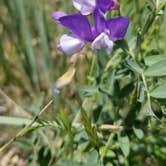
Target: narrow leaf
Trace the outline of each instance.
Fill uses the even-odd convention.
[[[135,72],[140,73],[142,73],[143,70],[142,69],[137,62],[131,60],[127,58],[126,61],[129,66],[131,69],[132,70]]]
[[[0,116],[0,124],[3,125],[11,125],[20,126],[27,125],[32,121],[30,119],[24,118],[14,117],[4,116]],[[36,122],[35,121],[34,126],[36,125],[36,127],[38,123]]]

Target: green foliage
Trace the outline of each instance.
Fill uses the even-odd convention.
[[[166,97],[166,85],[162,85],[156,88],[151,92],[151,96],[157,98],[161,99],[165,99]]]
[[[13,146],[19,149],[19,157],[23,159],[27,165],[36,165],[79,166],[83,165],[90,166],[107,165],[105,166],[118,165],[164,165],[166,161],[165,117],[166,113],[166,47],[165,49],[166,37],[165,29],[166,21],[166,0],[132,0],[120,1],[121,5],[121,14],[130,18],[131,22],[125,40],[115,42],[114,49],[111,56],[107,56],[103,50],[96,53],[86,49],[82,53],[78,54],[76,69],[76,74],[71,84],[61,90],[59,94],[53,94],[52,89],[57,79],[67,70],[68,61],[72,60],[56,50],[56,45],[59,41],[60,36],[64,33],[61,27],[55,23],[51,18],[51,14],[56,10],[66,11],[67,13],[76,12],[71,5],[71,1],[61,0],[52,0],[48,1],[42,0],[1,0],[0,6],[0,82],[2,93],[0,89],[0,135],[1,133],[0,145],[4,145],[10,138],[15,138],[19,129],[26,126],[26,130],[14,140],[14,144],[8,147],[0,157],[0,161],[3,161],[3,157],[11,150]],[[40,116],[40,112],[47,102],[53,99],[54,103]],[[113,10],[110,17],[117,16],[118,12]]]
[[[166,74],[166,60],[161,60],[163,61],[160,61],[154,64],[149,67],[148,68],[145,72],[145,75],[148,76],[165,76]]]
[[[125,157],[127,157],[129,155],[130,151],[130,143],[129,139],[127,135],[122,135],[120,132],[118,135],[118,139],[120,146],[121,149]]]

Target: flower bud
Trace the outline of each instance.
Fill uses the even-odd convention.
[[[119,4],[118,0],[113,0],[113,4],[110,9],[113,10],[118,10],[120,7],[120,2]]]

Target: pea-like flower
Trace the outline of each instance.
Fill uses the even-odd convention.
[[[104,13],[105,13],[110,10],[118,9],[119,7],[119,2],[116,0],[72,0],[74,7],[82,13],[80,14],[87,15],[93,13],[95,9],[96,10],[97,9]]]
[[[103,15],[100,10],[96,9],[93,11],[94,25],[92,28],[86,16],[79,13],[75,14],[66,15],[65,13],[61,12],[55,12],[53,15],[53,19],[58,23],[62,25],[66,28],[72,33],[68,35],[66,34],[65,34],[61,37],[60,42],[58,46],[58,48],[66,54],[68,55],[72,55],[81,51],[85,45],[86,43],[91,42],[91,48],[94,50],[98,50],[104,48],[109,55],[111,52],[113,47],[114,41],[123,39],[126,33],[129,24],[129,20],[128,17],[123,17],[121,16],[109,19],[105,19]]]

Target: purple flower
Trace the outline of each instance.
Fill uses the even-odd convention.
[[[118,17],[106,20],[102,14],[98,9],[95,9],[93,13],[94,21],[94,25],[95,26],[91,27],[87,17],[81,14],[73,14],[67,15],[61,12],[55,12],[53,15],[53,19],[58,23],[62,25],[70,31],[72,33],[69,35],[63,35],[60,40],[58,47],[63,52],[68,55],[72,55],[81,51],[87,42],[91,42],[91,48],[94,50],[98,50],[102,48],[106,50],[107,54],[111,53],[114,41],[123,39],[126,33],[129,23],[129,19],[126,17]]]
[[[87,15],[93,13],[94,10],[97,9],[104,13],[105,13],[110,10],[118,9],[119,8],[119,4],[117,0],[72,0],[73,2],[74,7],[82,13],[80,14]]]

